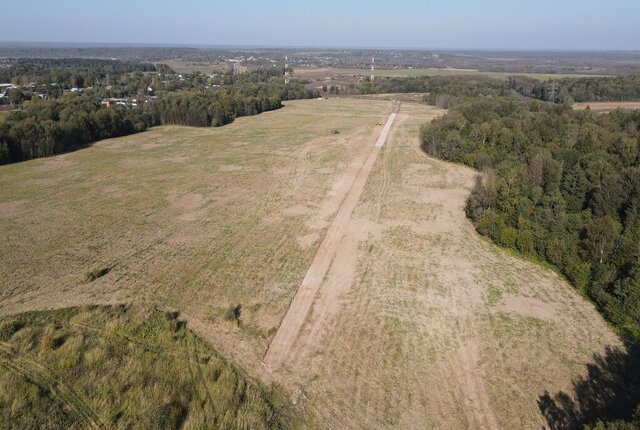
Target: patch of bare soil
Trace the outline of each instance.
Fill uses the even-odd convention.
[[[26,200],[19,200],[18,201],[4,202],[0,202],[0,217],[8,219],[12,218],[18,215],[25,210],[25,206]]]

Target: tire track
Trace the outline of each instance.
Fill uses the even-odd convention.
[[[338,244],[343,236],[350,217],[358,202],[368,178],[370,172],[387,137],[400,106],[395,102],[394,108],[381,134],[354,178],[348,192],[326,234],[305,276],[292,301],[286,314],[263,359],[264,364],[269,372],[278,369],[286,359],[305,321],[319,289],[335,256]]]
[[[102,423],[98,415],[78,393],[65,383],[52,371],[46,367],[32,360],[24,359],[16,357],[13,352],[10,345],[1,342],[0,347],[0,366],[19,375],[35,384],[40,386],[48,391],[54,399],[70,407],[75,415],[87,424],[87,428],[104,429],[109,428]]]

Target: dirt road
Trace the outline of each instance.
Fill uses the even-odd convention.
[[[350,217],[360,198],[370,172],[387,137],[399,109],[399,104],[396,104],[383,129],[376,143],[372,146],[368,156],[351,183],[347,196],[343,201],[320,246],[305,276],[292,301],[289,308],[264,357],[264,363],[269,372],[277,369],[286,358],[310,310],[319,289],[336,254],[338,246],[345,233]]]

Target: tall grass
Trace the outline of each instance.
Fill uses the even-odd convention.
[[[239,369],[225,360],[187,329],[177,312],[122,306],[72,308],[63,310],[27,313],[0,320],[0,418],[0,429],[50,428],[86,428],[91,427],[157,429],[272,429],[295,428],[301,421],[278,389],[265,387],[250,379]]]

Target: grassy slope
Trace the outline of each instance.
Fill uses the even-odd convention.
[[[267,390],[249,379],[239,370],[222,359],[209,347],[188,330],[175,312],[162,313],[156,310],[118,305],[105,307],[80,308],[28,313],[3,318],[0,322],[0,427],[8,429],[43,428],[124,428],[245,429],[294,428],[298,420],[285,410],[284,398],[276,389]]]

